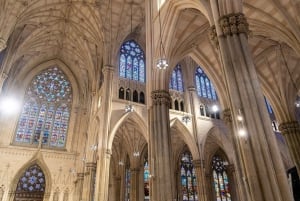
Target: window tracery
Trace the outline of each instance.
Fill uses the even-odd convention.
[[[177,64],[175,68],[173,69],[171,77],[169,84],[169,88],[177,91],[183,92],[183,80],[182,76],[181,65]]]
[[[213,100],[217,100],[218,99],[217,96],[215,89],[213,85],[207,76],[204,72],[199,66],[196,70],[195,77],[197,93],[199,96]]]
[[[225,162],[220,156],[216,155],[213,157],[212,164],[213,180],[213,184],[215,192],[215,195],[216,201],[231,201],[231,196],[229,187],[229,183],[228,176],[226,170]]]
[[[145,58],[144,53],[140,46],[133,40],[130,40],[123,43],[120,49],[119,68],[119,75],[120,77],[142,82],[145,82]]]
[[[70,115],[70,111],[72,99],[72,89],[70,83],[62,71],[55,67],[51,67],[34,77],[26,91],[24,104],[19,119],[15,137],[15,143],[24,144],[39,144],[40,137],[44,146],[59,147],[61,148],[65,146],[66,138]]]

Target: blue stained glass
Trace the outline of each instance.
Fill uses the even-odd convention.
[[[134,57],[133,64],[133,80],[134,80],[138,81],[139,71],[138,73],[139,68],[139,64],[137,59],[135,58]]]
[[[204,72],[199,66],[196,71],[195,77],[196,83],[197,92],[199,96],[210,99],[215,100],[217,100],[217,95],[214,87],[212,83]]]
[[[145,82],[145,68],[144,53],[143,51],[137,43],[132,40],[124,43],[123,44],[120,49],[119,71],[119,76],[125,78],[142,82]]]
[[[140,60],[139,65],[139,81],[141,82],[145,82],[145,65],[144,60]]]
[[[171,89],[183,92],[183,82],[181,70],[181,67],[178,63],[174,69],[173,69],[171,77],[169,86],[170,88]]]
[[[45,188],[45,178],[44,174],[41,169],[38,165],[33,165],[26,170],[20,178],[18,183],[17,186],[16,192],[39,192],[43,192]]]
[[[207,98],[212,99],[211,91],[210,82],[208,78],[205,78],[206,87],[207,93]]]
[[[203,97],[207,98],[206,87],[205,86],[205,82],[203,77],[200,77],[201,92],[203,93],[201,93]]]
[[[264,97],[266,106],[267,106],[267,109],[269,114],[273,114],[273,110],[270,103],[269,102],[266,98],[267,97]]]
[[[56,145],[50,144],[54,146],[64,147],[69,120],[69,110],[72,98],[72,91],[70,82],[66,78],[64,74],[56,67],[52,67],[44,71],[43,71],[33,79],[26,92],[25,101],[19,120],[15,138],[15,142],[22,143],[39,144],[41,134],[42,136],[42,144],[49,146],[50,136],[57,135],[60,140],[60,143],[56,143]],[[60,115],[61,107],[57,108],[57,105],[64,105],[64,111],[68,111],[66,115]],[[62,131],[58,130],[61,126]],[[61,116],[63,117],[61,121]]]

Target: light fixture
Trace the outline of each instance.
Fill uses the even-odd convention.
[[[160,9],[158,11],[159,27],[159,58],[157,60],[156,67],[161,70],[165,70],[168,66],[168,63],[166,57],[164,46],[162,40],[162,28],[161,24]]]
[[[213,105],[212,108],[211,108],[214,113],[218,112],[219,111],[219,107],[217,105]]]
[[[284,62],[284,66],[285,66],[288,73],[291,81],[292,81],[292,84],[297,94],[299,93],[297,92],[299,92],[295,82],[293,79],[292,75],[288,66],[285,56],[284,56],[281,44],[280,45],[280,51]],[[295,103],[295,107],[299,108],[300,106],[300,100],[298,95],[297,95]]]
[[[97,145],[95,144],[93,145],[91,145],[90,148],[91,150],[96,151],[97,149]]]
[[[183,116],[182,117],[182,122],[186,123],[186,124],[190,122],[191,120],[190,116],[189,115],[185,115]]]
[[[240,128],[242,129],[239,129],[238,133],[240,137],[245,137],[246,135],[247,134],[245,129],[244,128]]]
[[[125,111],[126,113],[131,112],[135,111],[134,110],[133,105],[132,106],[129,102],[129,104],[125,105]]]
[[[241,115],[237,115],[237,120],[241,122],[242,120],[243,122],[243,117]]]
[[[124,164],[122,160],[119,160],[118,164],[119,166],[123,166]]]

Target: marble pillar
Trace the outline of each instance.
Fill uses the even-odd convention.
[[[244,157],[244,166],[245,180],[249,189],[249,201],[264,201],[268,200],[277,201],[293,201],[292,195],[289,189],[286,174],[276,140],[269,121],[269,117],[266,109],[262,92],[249,47],[247,37],[248,31],[248,24],[244,13],[227,13],[231,10],[225,10],[229,7],[222,7],[219,1],[211,0],[213,14],[219,46],[220,58],[223,68],[223,72],[231,110],[233,123],[233,133],[237,138],[240,149],[236,150]],[[240,2],[228,1],[227,4],[233,3],[239,5]],[[243,121],[238,120],[238,115],[242,115]],[[219,16],[221,11],[224,16]]]
[[[149,156],[151,180],[150,181],[150,193],[151,201],[173,201],[173,184],[171,179],[174,175],[171,160],[172,157],[171,153],[171,142],[170,127],[169,116],[170,96],[168,91],[164,90],[154,90],[151,95],[153,103],[152,107],[150,109],[150,121],[149,144]]]

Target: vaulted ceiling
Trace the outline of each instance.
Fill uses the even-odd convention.
[[[30,68],[50,59],[59,59],[72,68],[73,72],[92,86],[96,84],[103,63],[117,58],[118,50],[122,42],[129,37],[135,38],[145,47],[146,43],[145,18],[145,0],[0,0],[0,38],[8,40],[4,65],[2,62],[2,70],[10,72],[17,72],[23,68]],[[250,0],[244,0],[243,8],[250,26],[249,44],[258,73],[265,91],[272,89],[274,93],[267,97],[287,99],[286,92],[292,90],[294,81],[298,87],[300,83],[300,71],[298,67],[300,52],[300,36],[299,15],[300,7],[296,0],[266,0],[262,1]],[[184,8],[177,6],[164,8],[162,19],[168,19],[163,16],[171,15],[174,20],[172,26],[162,27],[169,39],[166,43],[167,49],[171,59],[171,66],[188,55],[201,65],[215,79],[222,83],[218,52],[208,37],[210,24],[204,14],[199,11],[197,4],[201,1],[191,0],[185,0],[190,5],[197,5]],[[168,0],[172,3],[180,2],[180,0]]]

